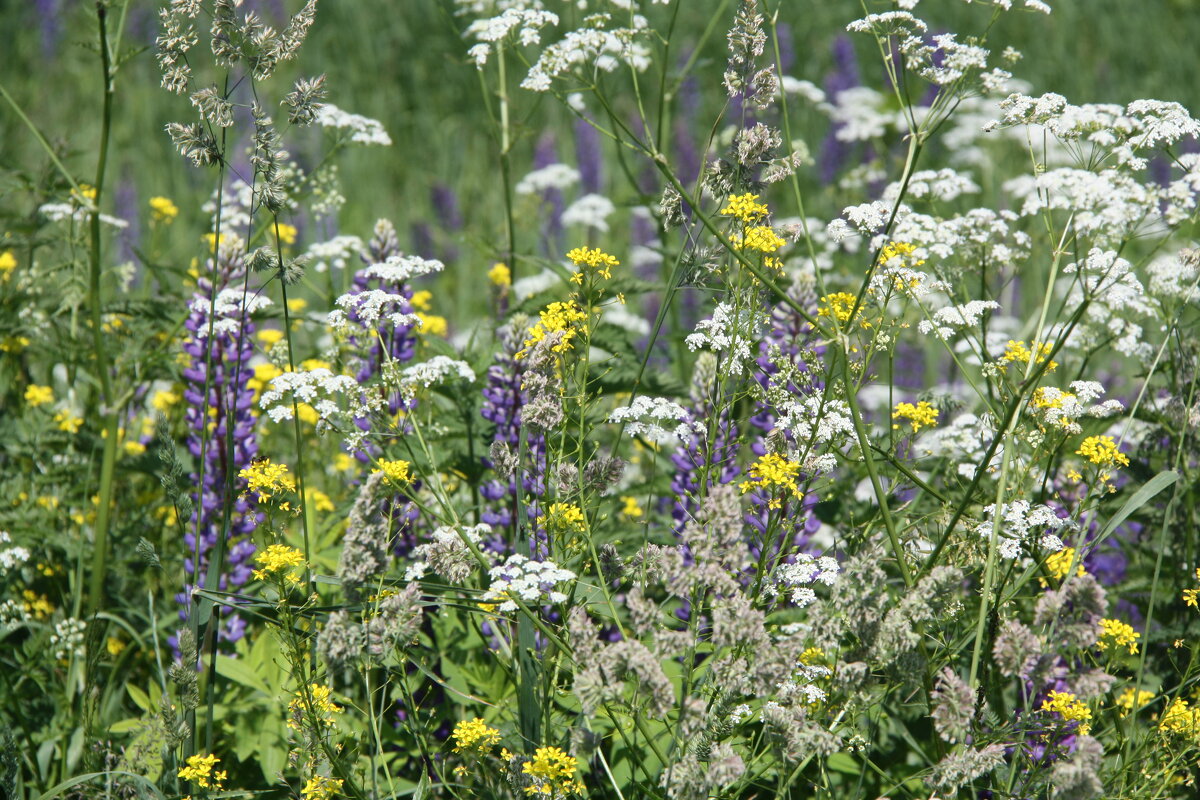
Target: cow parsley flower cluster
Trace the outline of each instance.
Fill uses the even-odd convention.
[[[660,443],[676,439],[686,445],[690,445],[695,437],[703,437],[705,430],[703,423],[691,420],[691,414],[681,405],[666,398],[636,397],[631,405],[619,407],[611,412],[608,422],[617,423],[625,423],[625,431],[631,436],[641,436],[651,442]],[[670,431],[661,423],[678,423]]]
[[[1019,557],[1035,545],[1052,552],[1062,551],[1064,544],[1056,533],[1072,523],[1059,517],[1052,508],[1043,504],[1033,504],[1025,500],[1017,500],[1002,505],[1000,510],[998,552],[1002,558],[1014,559]],[[977,534],[986,539],[991,539],[997,507],[993,504],[983,508],[983,519],[974,529]]]

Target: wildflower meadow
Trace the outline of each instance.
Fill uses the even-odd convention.
[[[1200,8],[1189,0],[39,0],[0,7],[7,45],[0,77],[0,798],[140,798],[759,800],[1160,800],[1200,797],[1200,118],[1200,91],[1190,79]]]

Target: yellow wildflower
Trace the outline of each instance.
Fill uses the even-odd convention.
[[[730,242],[735,250],[751,249],[764,253],[773,253],[785,245],[787,241],[779,237],[769,226],[756,226],[747,229],[744,234],[735,234],[730,237]]]
[[[419,311],[427,311],[431,310],[432,291],[427,290],[421,290],[413,292],[410,302],[411,307]]]
[[[223,782],[228,775],[225,770],[214,771],[220,760],[214,755],[196,755],[187,757],[186,765],[178,771],[177,777],[196,783],[199,787],[219,791],[223,789]]]
[[[576,304],[568,302],[552,302],[541,312],[539,322],[528,330],[528,338],[524,341],[522,350],[516,354],[515,358],[520,359],[526,355],[529,348],[544,340],[548,333],[563,332],[562,338],[553,348],[554,352],[561,353],[573,348],[572,341],[577,331],[576,325],[585,320],[586,316]]]
[[[44,594],[39,594],[31,590],[27,589],[22,592],[23,602],[23,608],[25,612],[33,615],[36,620],[44,620],[54,613],[55,607]]]
[[[777,487],[790,492],[799,499],[802,495],[797,482],[801,465],[778,454],[767,454],[760,457],[749,469],[750,479],[739,484],[740,490],[743,494],[757,488],[770,489]],[[768,504],[770,508],[780,508],[782,504],[781,498],[773,497]]]
[[[409,462],[402,460],[388,460],[380,459],[378,468],[373,470],[373,474],[382,473],[388,481],[396,485],[410,483],[412,482],[413,478],[410,472],[410,466]]]
[[[272,464],[269,459],[263,459],[240,471],[238,477],[245,479],[247,483],[246,491],[257,493],[259,501],[269,499],[276,493],[283,492],[296,492],[296,486],[289,474],[287,466],[283,464]]]
[[[466,751],[471,751],[479,755],[484,755],[501,740],[498,729],[487,726],[483,719],[477,717],[471,720],[462,720],[457,723],[452,733],[455,744],[452,751],[459,753]]]
[[[1108,619],[1102,619],[1101,624],[1103,631],[1100,643],[1102,649],[1107,650],[1111,647],[1127,647],[1129,654],[1136,654],[1139,648],[1137,641],[1140,637],[1140,633],[1136,632],[1129,624],[1118,620]]]
[[[25,389],[24,398],[27,404],[32,407],[36,407],[53,402],[54,398],[52,387],[32,384]]]
[[[726,207],[719,211],[721,215],[734,217],[747,224],[757,222],[769,213],[768,206],[756,202],[760,195],[747,193],[742,195],[731,195],[728,199]]]
[[[818,309],[818,316],[835,318],[840,322],[849,321],[857,299],[855,295],[847,292],[838,292],[821,297]]]
[[[547,513],[538,517],[537,521],[539,525],[560,530],[576,530],[581,532],[585,530],[586,522],[584,515],[579,507],[571,504],[555,503],[550,506]]]
[[[567,252],[566,256],[574,265],[582,267],[590,267],[606,279],[611,279],[611,268],[620,265],[620,261],[613,256],[597,248],[589,248],[585,246],[574,248]]]
[[[913,433],[917,432],[923,427],[936,427],[939,410],[935,408],[925,401],[921,401],[916,405],[904,402],[897,404],[892,419],[909,419]],[[893,429],[900,426],[894,424]]]
[[[1182,698],[1176,697],[1161,717],[1158,728],[1160,733],[1194,737],[1200,734],[1200,708],[1189,708],[1188,702]]]
[[[622,496],[620,499],[623,505],[619,513],[628,519],[637,519],[642,517],[644,512],[635,496]]]
[[[1110,436],[1090,436],[1085,439],[1076,453],[1088,459],[1091,463],[1103,466],[1109,466],[1113,465],[1128,466],[1130,462],[1127,456],[1120,452],[1114,439]]]
[[[573,779],[578,769],[578,759],[557,747],[541,747],[535,751],[533,759],[522,764],[522,773],[531,776],[534,780],[534,784],[525,788],[525,793],[529,795],[539,795],[557,798],[581,792],[583,787],[581,783]]]
[[[0,340],[0,352],[13,353],[18,353],[30,345],[31,341],[28,337],[22,336],[10,336]],[[6,278],[8,273],[5,273]]]
[[[301,313],[307,309],[308,305],[308,301],[303,298],[290,298],[287,303],[288,312],[297,314]]]
[[[7,250],[0,253],[0,280],[7,281],[17,265],[17,261],[12,252]]]
[[[299,793],[306,800],[327,800],[340,792],[344,781],[319,775],[311,776]]]
[[[890,242],[880,251],[879,264],[888,264],[892,259],[899,258],[908,266],[913,268],[921,266],[925,264],[925,259],[920,259],[910,258],[916,252],[916,247],[910,243],[906,242]]]
[[[1048,556],[1046,560],[1046,567],[1053,578],[1060,581],[1067,576],[1071,565],[1076,559],[1076,548],[1068,547]],[[1077,564],[1077,576],[1083,576],[1086,572],[1081,564]]]
[[[807,647],[801,654],[799,659],[802,664],[808,666],[820,663],[824,659],[825,655],[824,650],[818,647]]]
[[[419,333],[426,335],[445,337],[448,333],[448,324],[445,317],[417,312],[416,315],[421,322],[419,329]]]
[[[106,641],[106,649],[110,656],[116,657],[126,648],[126,644],[118,638],[109,636]]]
[[[1030,359],[1034,357],[1033,353],[1023,340],[1019,341],[1009,340],[1005,352],[999,360],[1002,368],[1006,368],[1009,363],[1029,364]],[[1037,352],[1035,364],[1045,363],[1053,348],[1053,342],[1035,343],[1034,348]],[[1046,371],[1054,371],[1058,365],[1056,361],[1050,361]]]
[[[179,402],[181,398],[179,394],[165,390],[159,390],[154,393],[151,398],[150,404],[153,409],[160,412],[165,413],[173,406]]]
[[[171,224],[179,214],[179,209],[169,198],[162,196],[157,196],[150,198],[149,203],[151,211],[151,220],[154,222],[160,222],[164,224]]]
[[[504,263],[496,262],[487,273],[487,277],[492,284],[504,290],[510,287],[512,283],[511,272],[510,268]]]
[[[255,561],[263,567],[253,571],[253,577],[258,580],[266,580],[270,573],[282,572],[286,571],[288,580],[295,582],[300,581],[290,570],[294,567],[301,566],[305,563],[303,553],[298,549],[282,544],[273,544],[255,555]]]
[[[1122,709],[1121,715],[1124,716],[1134,710],[1135,706],[1139,709],[1150,703],[1154,697],[1154,693],[1149,691],[1141,690],[1135,690],[1131,687],[1127,687],[1123,691],[1115,700],[1115,705]]]
[[[333,466],[335,470],[342,472],[349,471],[353,469],[357,463],[353,456],[344,452],[339,452],[334,458]]]
[[[335,506],[330,497],[322,491],[314,488],[306,489],[306,496],[314,509],[323,512],[331,512],[335,510]]]
[[[123,450],[130,456],[136,456],[144,454],[147,449],[145,445],[140,442],[133,440],[123,442],[122,446]]]
[[[256,336],[259,341],[268,349],[280,341],[284,338],[284,332],[277,329],[264,329],[257,332]],[[259,364],[260,367],[273,366],[268,364]]]
[[[1183,590],[1182,597],[1186,605],[1200,610],[1200,589],[1194,588]],[[1197,568],[1195,572],[1196,579],[1200,582],[1200,568]]]
[[[74,415],[71,411],[65,409],[60,411],[55,415],[54,420],[57,424],[58,429],[73,434],[77,433],[84,423],[82,418]]]
[[[311,708],[317,722],[326,726],[332,726],[337,722],[334,715],[342,713],[344,709],[332,701],[332,687],[311,683],[309,687],[309,693],[311,697]],[[288,727],[294,730],[298,730],[305,714],[305,700],[303,690],[297,690],[289,705],[290,716],[288,722]]]
[[[1041,706],[1041,711],[1058,713],[1065,722],[1081,722],[1078,729],[1080,734],[1087,735],[1090,730],[1090,725],[1087,721],[1091,719],[1092,713],[1087,705],[1078,700],[1074,694],[1052,690]]]
[[[297,237],[298,231],[296,227],[285,223],[278,223],[277,228],[277,234],[280,242],[285,245],[290,245],[295,243]]]

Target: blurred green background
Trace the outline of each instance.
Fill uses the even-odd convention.
[[[484,259],[502,232],[497,149],[478,71],[465,58],[464,25],[451,0],[327,0],[318,6],[316,24],[297,61],[284,65],[266,90],[279,98],[297,75],[328,74],[329,100],[344,109],[381,120],[395,142],[392,148],[353,148],[339,161],[347,201],[338,224],[341,231],[365,236],[379,216],[394,218],[404,237],[425,222],[465,260]],[[1141,97],[1179,101],[1193,110],[1200,109],[1200,84],[1190,78],[1200,34],[1200,0],[1053,0],[1054,14],[1013,13],[1002,15],[988,36],[996,50],[1011,44],[1026,56],[1012,71],[1039,92],[1057,91],[1075,102],[1124,102]],[[0,80],[84,181],[92,174],[100,104],[93,3],[76,0],[30,0],[0,4],[6,46]],[[162,125],[193,118],[187,100],[160,90],[153,49],[158,3],[131,0],[121,46],[129,57],[118,77],[110,199],[145,216],[148,197],[165,194],[178,202],[183,214],[172,230],[180,258],[195,247],[206,217],[198,207],[212,190],[212,175],[188,166],[174,153]],[[9,106],[0,109],[0,223],[13,230],[27,219],[55,181],[49,160]],[[862,14],[855,0],[785,0],[778,6],[796,60],[789,74],[821,84],[832,68],[831,44],[847,22]],[[705,134],[725,98],[720,88],[726,29],[735,4],[726,0],[687,0],[678,40],[685,48],[698,40],[711,13],[721,10],[723,20],[700,54],[696,74]],[[518,91],[514,97],[519,139],[514,150],[514,181],[529,168],[537,139],[553,135],[560,160],[573,161],[571,120],[551,97]],[[924,0],[916,10],[938,30],[981,33],[991,16],[987,8],[957,0]],[[430,193],[439,184],[456,191],[465,223],[459,232],[439,231]],[[245,0],[275,25],[300,6],[299,0]],[[864,84],[882,86],[882,73],[863,36],[856,44]],[[285,142],[302,163],[316,150],[317,131],[302,131]],[[799,121],[799,132],[815,150],[826,124],[812,113]],[[816,199],[808,213],[828,214],[838,203]],[[618,203],[635,201],[626,188],[613,194]]]

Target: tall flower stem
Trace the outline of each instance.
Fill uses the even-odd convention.
[[[89,277],[88,292],[94,358],[101,389],[102,415],[104,419],[105,440],[102,454],[99,495],[93,547],[88,606],[90,614],[96,614],[103,606],[104,581],[107,570],[108,546],[120,410],[109,373],[110,359],[102,329],[101,236],[99,208],[102,198],[107,165],[114,92],[114,85],[107,30],[107,4],[102,0],[97,0],[96,7],[103,86],[103,100],[97,166],[94,182],[96,207],[90,217]]]

